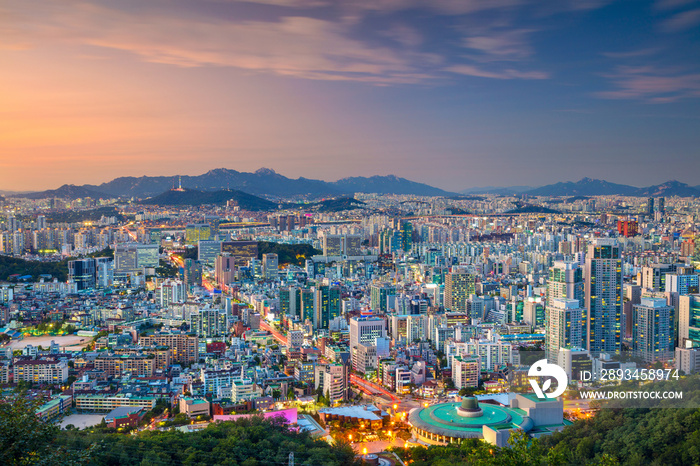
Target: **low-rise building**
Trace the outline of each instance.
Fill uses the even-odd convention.
[[[146,412],[146,408],[134,407],[118,407],[113,410],[104,417],[104,420],[108,427],[114,428],[116,429],[124,427],[137,427]]]
[[[108,412],[118,407],[124,406],[131,407],[141,407],[150,410],[154,408],[158,397],[149,395],[143,396],[133,396],[130,394],[118,393],[120,394],[108,393],[104,394],[100,393],[86,393],[82,394],[75,394],[76,409],[80,411],[97,412]]]
[[[347,406],[332,408],[324,408],[317,410],[321,420],[326,425],[329,421],[338,420],[343,424],[348,423],[368,429],[373,430],[380,429],[389,422],[390,417],[388,413],[372,405],[359,405],[355,406]]]
[[[179,398],[179,404],[180,412],[185,414],[192,418],[202,415],[209,416],[210,414],[210,403],[206,399],[200,398],[184,397]]]

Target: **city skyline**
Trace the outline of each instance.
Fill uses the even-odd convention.
[[[28,191],[55,188],[63,184],[98,184],[120,176],[199,174],[221,166],[251,172],[265,165],[287,176],[334,180],[346,177],[392,174],[452,191],[481,186],[543,185],[588,177],[643,187],[673,179],[693,185],[700,170],[700,136],[697,131],[700,90],[700,3],[694,0],[612,1],[383,1],[269,0],[153,3],[88,1],[72,3],[45,1],[28,4],[0,2],[5,22],[0,32],[0,84],[4,90],[0,126],[0,190]]]

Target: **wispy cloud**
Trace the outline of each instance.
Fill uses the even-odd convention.
[[[661,23],[661,30],[670,33],[683,31],[695,27],[700,24],[700,8],[679,13]]]
[[[522,71],[511,69],[507,69],[499,71],[486,70],[472,65],[466,65],[456,65],[448,67],[445,70],[449,72],[469,76],[498,79],[546,79],[550,76],[547,73],[539,71]]]
[[[529,57],[533,54],[533,49],[530,44],[528,35],[534,31],[530,29],[511,29],[505,30],[488,31],[489,33],[470,36],[464,39],[464,46],[481,55],[481,59],[488,61],[514,60],[519,61]]]
[[[403,24],[396,24],[384,32],[383,35],[406,47],[416,47],[422,44],[424,40],[423,35],[416,29]]]
[[[596,93],[598,97],[610,99],[628,99],[641,100],[653,103],[664,103],[677,101],[683,99],[700,97],[700,73],[676,73],[672,75],[670,71],[666,71],[650,66],[637,67],[619,66],[614,74],[606,75],[618,89]]]
[[[352,8],[387,12],[411,9],[424,9],[443,14],[468,14],[488,10],[492,10],[516,6],[526,3],[526,0],[341,0],[336,3],[344,8]]]
[[[542,71],[520,69],[528,66],[528,62],[534,54],[534,49],[531,44],[530,36],[535,29],[509,28],[500,23],[498,26],[486,26],[464,38],[461,46],[468,51],[462,58],[470,63],[456,64],[447,68],[449,72],[470,76],[498,79],[549,79],[549,74]]]
[[[653,55],[661,51],[661,48],[655,47],[646,48],[633,50],[622,52],[603,52],[602,55],[608,58],[620,59],[631,58],[643,57]]]
[[[336,81],[355,81],[379,84],[415,84],[443,78],[445,70],[462,75],[498,79],[543,79],[549,77],[545,72],[520,70],[514,65],[471,66],[491,62],[513,62],[526,59],[534,53],[527,39],[532,30],[501,28],[495,31],[484,29],[465,38],[463,45],[474,55],[463,65],[454,62],[454,57],[422,51],[423,36],[417,29],[401,23],[376,34],[391,38],[395,44],[382,47],[372,44],[353,33],[354,22],[343,22],[344,12],[338,19],[304,16],[293,10],[267,20],[233,20],[202,15],[188,16],[169,10],[132,10],[118,4],[101,4],[78,1],[71,2],[68,8],[56,1],[45,0],[41,12],[22,4],[15,4],[11,23],[23,26],[0,30],[0,42],[14,47],[63,43],[77,45],[87,45],[129,52],[148,62],[185,67],[228,67],[249,71],[308,79]],[[365,9],[402,10],[411,5],[437,11],[467,13],[520,4],[523,0],[411,0],[407,2],[395,0],[349,0],[341,5],[341,10],[351,5]],[[254,0],[250,2],[297,8],[321,6],[327,4],[322,0]],[[237,0],[219,0],[225,3],[242,3]],[[465,61],[465,57],[457,57],[457,61]]]
[[[185,67],[217,66],[310,79],[359,81],[380,84],[422,82],[432,78],[430,71],[443,60],[437,55],[393,48],[370,46],[352,37],[341,25],[333,21],[301,16],[287,16],[277,20],[232,22],[214,18],[185,18],[165,13],[150,16],[81,3],[63,12],[56,13],[48,20],[33,23],[28,31],[4,31],[15,40],[8,43],[20,43],[25,35],[35,41],[62,41],[68,43],[83,44],[131,52],[145,61]]]

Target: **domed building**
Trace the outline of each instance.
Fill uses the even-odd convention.
[[[467,438],[480,438],[500,447],[506,446],[512,430],[521,429],[534,438],[561,430],[571,422],[563,419],[563,401],[556,399],[539,400],[534,394],[518,394],[511,401],[509,406],[480,402],[474,396],[462,398],[461,402],[442,403],[423,408],[417,408],[411,411],[408,418],[414,437],[422,444],[444,445],[450,443],[458,443]]]

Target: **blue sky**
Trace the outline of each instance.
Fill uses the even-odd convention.
[[[331,180],[355,175],[393,174],[452,190],[487,185],[538,185],[590,177],[640,186],[676,179],[698,186],[700,179],[700,0],[544,1],[504,0],[398,0],[122,1],[53,1],[19,2],[0,0],[0,87],[4,102],[0,117],[0,189],[42,189],[66,183],[98,183],[121,175],[198,174],[219,166],[248,172],[265,165],[289,177],[303,176]]]

